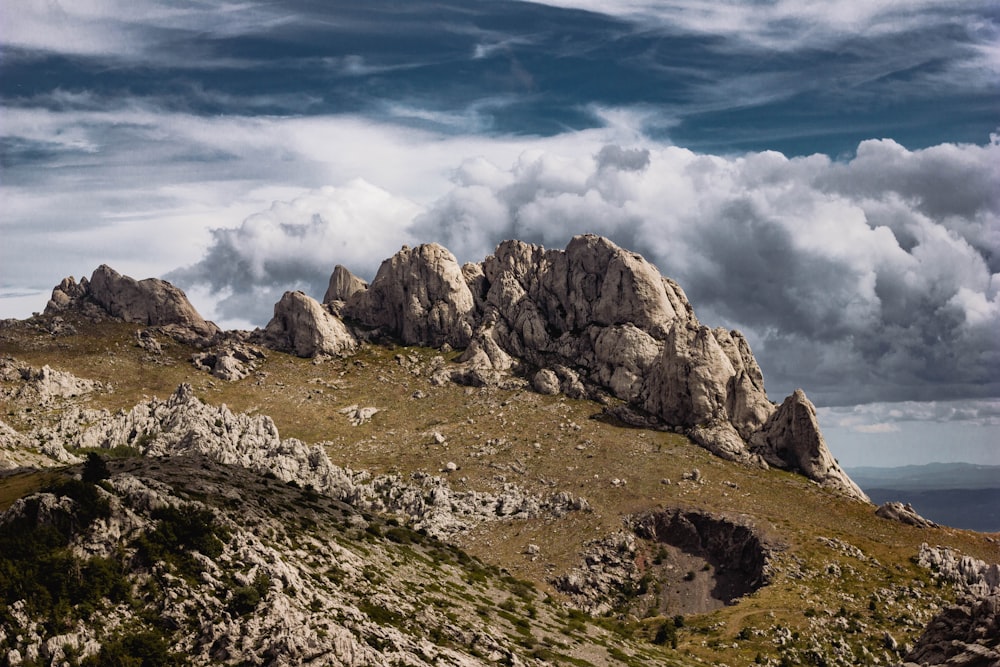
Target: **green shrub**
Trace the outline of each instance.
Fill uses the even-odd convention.
[[[228,606],[231,613],[237,616],[242,616],[254,611],[258,605],[266,596],[270,586],[271,581],[269,576],[262,572],[258,573],[251,585],[238,587],[234,590],[232,598]]]
[[[140,536],[136,541],[139,559],[149,565],[163,561],[176,567],[184,575],[195,576],[202,571],[201,564],[191,555],[194,551],[214,559],[223,553],[224,541],[229,539],[229,532],[224,528],[216,524],[214,515],[211,510],[188,504],[178,507],[170,506],[156,510],[151,514],[158,522],[156,528]]]
[[[678,643],[676,627],[673,621],[668,619],[660,625],[653,639],[653,643],[659,645],[669,645],[673,648],[676,648]]]
[[[110,472],[104,458],[95,452],[88,452],[82,474],[82,481],[86,483],[95,484],[110,477]]]
[[[146,631],[125,636],[121,638],[105,642],[99,653],[86,659],[80,664],[84,667],[171,667],[182,664],[180,658],[169,650],[169,645],[162,635],[154,631]]]

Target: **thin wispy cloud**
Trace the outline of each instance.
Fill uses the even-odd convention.
[[[909,422],[930,422],[941,423],[960,422],[983,427],[1000,425],[1000,399],[981,399],[979,400],[947,401],[876,403],[849,406],[820,408],[819,415],[829,426],[848,428],[862,432],[873,432],[872,429],[894,428],[898,431],[900,423]]]

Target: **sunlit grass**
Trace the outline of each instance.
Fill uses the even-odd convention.
[[[811,624],[806,609],[822,613],[845,610],[847,622],[864,622],[871,632],[890,630],[901,641],[913,639],[920,630],[869,608],[873,590],[895,584],[930,586],[926,573],[911,561],[922,543],[945,545],[989,562],[1000,562],[1000,543],[980,534],[951,528],[919,529],[876,518],[872,506],[846,499],[800,476],[777,470],[765,471],[722,461],[677,434],[620,427],[602,418],[599,403],[539,395],[526,388],[509,390],[431,384],[432,368],[453,358],[433,349],[366,345],[355,357],[317,362],[270,351],[254,375],[230,384],[196,370],[189,362],[193,350],[158,335],[165,354],[153,357],[135,345],[136,325],[107,322],[94,326],[78,323],[79,335],[53,338],[21,328],[0,330],[0,352],[36,366],[45,364],[111,385],[113,391],[93,394],[83,401],[89,408],[124,409],[155,395],[164,400],[183,381],[191,384],[202,401],[271,416],[283,437],[324,443],[334,464],[356,469],[407,474],[416,471],[445,475],[456,489],[494,491],[511,482],[543,496],[563,491],[588,499],[592,512],[571,512],[562,518],[489,523],[458,539],[464,550],[559,598],[549,580],[576,565],[584,542],[619,530],[626,515],[660,507],[685,507],[748,517],[767,538],[784,546],[779,561],[783,568],[773,583],[729,607],[691,618],[678,635],[680,649],[712,662],[726,643],[726,664],[750,664],[758,652],[774,651],[769,638],[753,632],[779,625],[804,634]],[[0,479],[0,509],[45,483],[41,474]],[[369,423],[354,427],[339,410],[354,404],[379,408]],[[864,563],[831,548],[818,538],[838,539],[863,551]],[[24,406],[3,403],[7,423],[19,428],[25,424]],[[833,563],[846,572],[833,586],[823,571]],[[704,482],[681,481],[683,473],[699,468]],[[540,548],[535,559],[526,553],[532,543]],[[442,472],[448,462],[457,464],[456,472]],[[35,419],[53,418],[34,412]]]

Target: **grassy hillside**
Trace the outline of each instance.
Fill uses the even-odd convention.
[[[164,354],[152,355],[135,345],[137,326],[118,322],[91,323],[67,318],[79,333],[53,337],[41,318],[0,329],[0,353],[37,367],[46,365],[108,384],[114,391],[93,393],[79,401],[91,408],[126,409],[149,396],[167,397],[181,382],[189,382],[203,401],[272,417],[283,436],[324,443],[333,463],[360,471],[443,474],[455,488],[495,492],[508,482],[543,495],[564,491],[586,498],[592,510],[553,518],[489,523],[455,538],[457,548],[528,583],[558,604],[569,600],[551,582],[580,564],[587,543],[623,530],[626,517],[657,508],[682,507],[741,517],[779,548],[772,583],[733,604],[673,620],[682,606],[681,592],[671,593],[667,582],[692,590],[699,582],[710,587],[717,575],[711,568],[672,574],[655,566],[662,544],[638,539],[634,559],[640,573],[650,573],[644,585],[626,592],[608,619],[623,637],[644,641],[665,660],[735,665],[813,662],[819,664],[887,663],[898,656],[886,653],[884,636],[887,632],[902,645],[913,640],[937,607],[952,599],[953,592],[932,582],[930,573],[913,563],[921,543],[946,546],[988,562],[1000,562],[1000,537],[949,528],[919,529],[874,517],[874,507],[843,498],[799,476],[783,471],[750,469],[716,458],[678,434],[628,428],[605,416],[602,404],[540,395],[527,388],[500,389],[432,385],[429,375],[455,355],[427,349],[368,345],[352,358],[314,361],[269,351],[254,375],[228,384],[195,369],[188,361],[194,350],[158,335]],[[0,401],[0,418],[21,432],[56,418],[59,408],[44,409],[7,398]],[[45,483],[38,473],[0,479],[0,508]],[[379,408],[369,422],[354,427],[341,410],[353,405]],[[668,618],[677,642],[653,643]]]

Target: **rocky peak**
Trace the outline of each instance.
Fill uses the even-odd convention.
[[[183,338],[194,339],[210,339],[221,331],[215,324],[202,318],[189,301],[183,291],[166,281],[154,277],[138,281],[128,276],[123,276],[107,265],[102,265],[94,271],[89,281],[83,278],[78,285],[72,277],[65,279],[53,289],[52,296],[46,307],[46,315],[72,309],[79,309],[92,314],[95,305],[108,315],[126,321],[151,326],[170,327]]]
[[[538,246],[514,240],[502,242],[493,254],[484,261],[483,270],[489,284],[488,301],[501,309],[518,285],[544,316],[546,325],[554,332],[578,331],[593,325],[607,326],[631,324],[659,338],[666,336],[670,323],[679,317],[667,293],[666,285],[655,268],[640,256],[623,250],[605,238],[593,235],[574,237],[564,251],[547,251]],[[686,297],[673,293],[674,301],[681,306],[686,303]]]
[[[453,254],[441,246],[433,243],[412,248],[404,247],[392,257],[383,262],[368,289],[354,292],[348,300],[343,311],[345,316],[367,327],[384,329],[386,333],[399,337],[404,344],[439,346],[446,343],[458,347],[466,347],[471,337],[475,303],[460,267]],[[344,292],[335,290],[334,296]]]
[[[328,288],[323,299],[324,304],[330,303],[336,301],[346,302],[356,293],[365,291],[368,287],[368,283],[362,279],[355,276],[345,267],[338,264],[335,267],[330,279]]]
[[[351,322],[400,338],[404,343],[465,348],[458,365],[443,373],[458,383],[491,384],[511,372],[531,375],[542,392],[567,391],[578,397],[608,393],[628,403],[644,425],[652,423],[684,431],[698,443],[724,458],[754,465],[770,465],[795,470],[823,484],[867,502],[867,497],[844,473],[829,452],[820,433],[813,408],[802,392],[795,392],[779,409],[767,398],[762,372],[741,332],[707,328],[699,322],[683,290],[639,255],[625,250],[604,238],[589,234],[573,238],[564,250],[553,250],[516,240],[503,241],[482,263],[459,266],[453,254],[435,243],[404,249],[382,264],[374,281],[367,289],[342,266],[333,271],[326,301],[347,300],[340,312]]]
[[[846,475],[828,449],[819,428],[814,407],[801,389],[796,389],[768,419],[762,428],[751,437],[752,450],[761,455],[768,463],[777,467],[799,472],[812,479],[840,489],[848,494],[868,501],[867,495]]]

